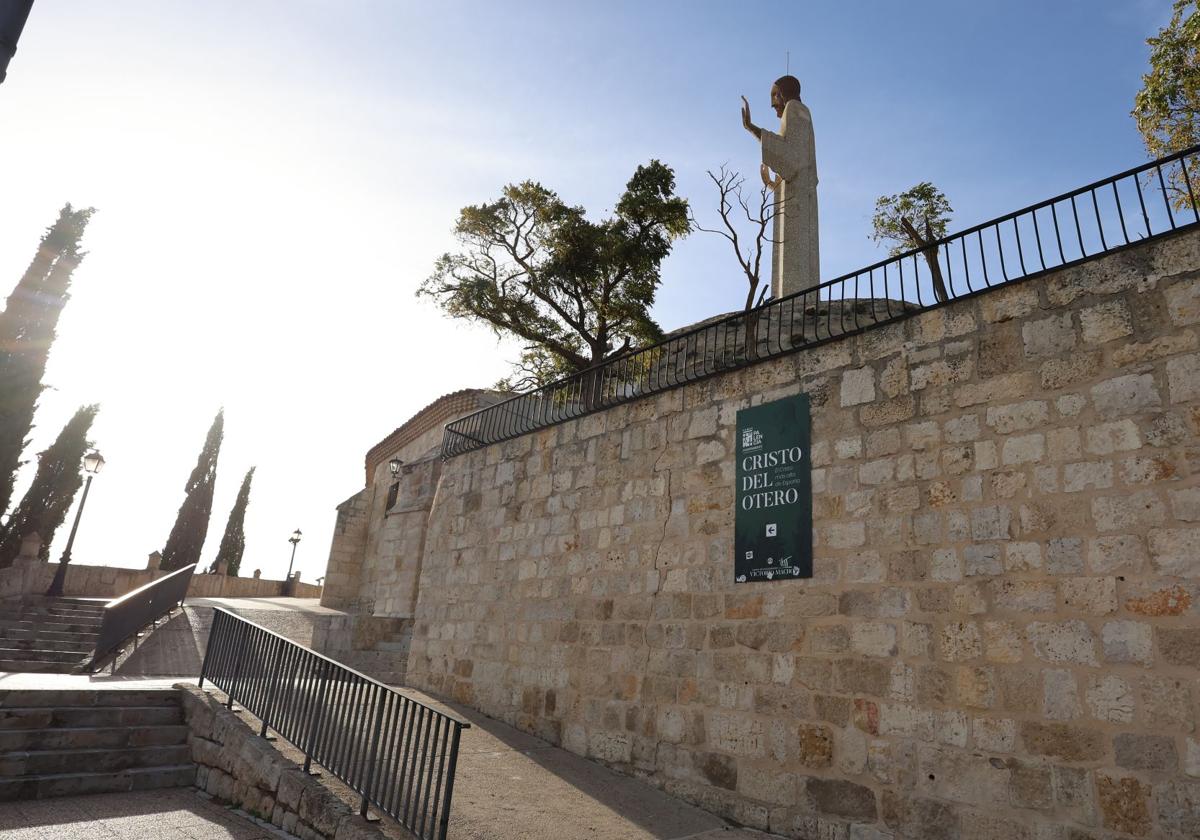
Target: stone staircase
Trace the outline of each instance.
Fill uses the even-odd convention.
[[[23,600],[0,601],[0,672],[69,673],[76,670],[89,659],[95,646],[104,608],[103,601],[72,598],[27,598]]]
[[[188,728],[184,722],[178,690],[0,690],[0,801],[34,799],[83,794],[150,789],[192,785],[196,775],[187,743]]]

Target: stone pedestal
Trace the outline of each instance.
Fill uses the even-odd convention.
[[[18,559],[26,559],[39,560],[43,541],[38,532],[34,531],[24,537],[21,543],[18,554]]]

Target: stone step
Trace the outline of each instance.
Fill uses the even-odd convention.
[[[98,793],[143,790],[194,785],[196,769],[194,765],[188,764],[139,768],[117,772],[85,772],[26,776],[0,779],[0,801],[35,799]]]
[[[14,640],[2,640],[0,644],[0,660],[19,661],[25,660],[77,664],[83,659],[80,653],[71,651],[53,650],[48,650],[34,642],[35,646],[25,647],[12,647]]]
[[[12,602],[25,606],[45,608],[61,608],[94,611],[102,611],[110,600],[72,598],[68,597],[54,598],[26,596],[23,600]]]
[[[5,673],[72,673],[79,663],[67,663],[52,661],[46,661],[30,659],[0,659],[0,672]]]
[[[111,749],[179,745],[187,745],[188,726],[181,724],[98,727],[63,727],[43,729],[22,729],[0,730],[0,753],[17,751],[50,750]]]
[[[7,629],[32,631],[37,632],[43,630],[85,635],[97,636],[99,632],[99,624],[82,624],[67,622],[12,619],[8,618],[0,618],[0,628]]]
[[[0,778],[33,775],[47,775],[71,773],[85,768],[90,772],[116,772],[138,768],[175,765],[186,763],[191,755],[186,743],[140,747],[14,751],[0,754]]]
[[[108,728],[132,726],[141,727],[174,726],[184,723],[182,709],[178,706],[166,706],[117,705],[113,706],[72,706],[58,707],[40,706],[0,708],[0,732],[27,730],[42,730],[61,727],[76,728]]]
[[[0,652],[13,649],[20,650],[39,650],[71,652],[79,657],[92,652],[95,647],[94,641],[87,639],[72,638],[64,639],[49,639],[40,637],[32,638],[6,638],[0,635]]]
[[[40,624],[55,623],[77,624],[81,626],[94,627],[99,627],[103,619],[103,615],[74,611],[58,610],[50,611],[40,610],[0,611],[0,618],[7,621],[35,622]]]
[[[0,627],[0,640],[7,639],[19,640],[24,639],[43,639],[53,641],[75,641],[86,642],[93,645],[99,633],[91,632],[68,632],[47,630],[37,627],[17,629]]]
[[[0,711],[9,708],[49,707],[54,708],[79,707],[162,707],[181,708],[178,692],[173,689],[133,688],[113,688],[109,689],[0,689]]]

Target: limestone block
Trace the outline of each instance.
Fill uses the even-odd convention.
[[[1028,321],[1022,325],[1022,335],[1026,358],[1032,358],[1061,355],[1075,348],[1076,340],[1072,314],[1068,312],[1038,320]]]
[[[1095,489],[1107,489],[1113,487],[1113,466],[1111,462],[1093,461],[1066,464],[1063,468],[1063,492],[1072,493]]]
[[[1003,444],[1001,461],[1005,465],[1015,465],[1041,461],[1045,454],[1045,439],[1043,434],[1037,433],[1007,438]]]
[[[1194,280],[1189,280],[1175,284],[1164,291],[1168,314],[1173,324],[1177,326],[1184,326],[1200,322],[1200,283]]]
[[[1064,417],[1077,417],[1086,405],[1086,398],[1080,394],[1067,394],[1057,398],[1055,401],[1056,410]]]
[[[1051,662],[1068,662],[1094,666],[1098,665],[1095,650],[1095,643],[1090,629],[1085,622],[1077,620],[1057,622],[1031,622],[1028,627],[1028,637],[1038,658]]]
[[[1083,570],[1082,545],[1082,540],[1075,538],[1055,538],[1048,541],[1046,551],[1046,571],[1052,575],[1068,575],[1077,573]]]
[[[1010,622],[1000,621],[984,621],[982,624],[984,644],[987,661],[1002,663],[1016,663],[1023,660],[1023,643],[1022,636],[1016,625]]]
[[[1021,613],[1047,613],[1055,611],[1057,607],[1058,584],[1052,581],[1005,579],[991,581],[988,586],[991,596],[991,601],[996,610]]]
[[[979,437],[981,429],[979,416],[975,414],[969,414],[946,421],[943,427],[946,441],[950,443],[958,443],[974,441]]]
[[[1185,577],[1200,577],[1200,528],[1153,529],[1149,535],[1149,547],[1152,561],[1158,572],[1165,575]]]
[[[980,657],[982,653],[982,645],[978,625],[973,622],[949,622],[943,627],[939,636],[939,648],[940,658],[950,661],[967,661]]]
[[[868,656],[887,657],[895,656],[897,649],[897,637],[895,625],[881,622],[857,622],[851,626],[850,635],[850,646],[852,651]]]
[[[1162,735],[1123,732],[1114,736],[1113,745],[1117,766],[1124,769],[1139,770],[1177,770],[1178,758],[1174,738]]]
[[[1128,307],[1123,300],[1114,300],[1093,307],[1089,307],[1080,311],[1080,321],[1084,343],[1101,344],[1130,335],[1132,331],[1132,320]]]
[[[975,748],[986,751],[1006,753],[1014,750],[1016,743],[1016,721],[1012,719],[980,717],[973,720],[972,731]]]
[[[1088,562],[1093,572],[1108,573],[1118,571],[1139,571],[1149,557],[1141,537],[1134,535],[1113,535],[1096,538],[1088,542]]]
[[[1029,284],[1003,286],[995,292],[980,299],[980,312],[985,322],[998,323],[1024,317],[1037,309],[1039,305],[1037,289]]]
[[[1171,403],[1189,402],[1200,396],[1200,353],[1171,358],[1167,361],[1166,366]]]
[[[1092,401],[1098,413],[1106,419],[1136,414],[1148,408],[1157,408],[1162,404],[1152,374],[1131,374],[1110,379],[1094,386],[1090,390]]]
[[[1093,577],[1091,578],[1075,578],[1063,581],[1061,585],[1061,590],[1064,606],[1068,611],[1082,613],[1088,615],[1104,615],[1117,611],[1116,579],[1112,577]]]
[[[1129,620],[1106,621],[1101,630],[1101,639],[1104,657],[1107,662],[1151,665],[1153,660],[1152,627],[1147,623]]]
[[[1098,760],[1104,757],[1106,750],[1104,735],[1097,729],[1076,725],[1035,721],[1024,721],[1019,724],[1020,739],[1023,745],[1030,753],[1073,762]]]
[[[1135,706],[1135,695],[1127,682],[1114,674],[1090,676],[1086,694],[1088,706],[1093,716],[1099,720],[1119,724],[1127,724],[1133,722]]]
[[[875,377],[873,368],[869,366],[861,368],[848,370],[842,374],[840,400],[841,407],[849,407],[869,403],[875,401]]]
[[[1016,431],[1024,431],[1042,426],[1047,422],[1049,415],[1049,405],[1043,400],[1028,400],[1020,403],[989,407],[986,412],[986,423],[998,433],[1006,435]]]
[[[1141,836],[1149,834],[1152,824],[1148,802],[1150,795],[1150,786],[1133,777],[1119,777],[1103,772],[1097,774],[1097,789],[1103,826],[1111,830]]]

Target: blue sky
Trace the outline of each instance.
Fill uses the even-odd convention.
[[[822,270],[826,278],[872,263],[884,254],[868,237],[874,200],[926,179],[942,187],[955,208],[953,231],[1135,165],[1146,158],[1129,112],[1148,58],[1145,40],[1169,19],[1170,0],[1057,0],[1053,2],[532,3],[414,3],[317,0],[69,3],[38,0],[0,96],[5,154],[0,155],[0,278],[18,279],[41,232],[65,200],[99,207],[51,362],[32,452],[45,446],[78,403],[103,402],[94,437],[110,462],[91,496],[75,553],[78,561],[136,565],[165,540],[203,434],[219,404],[227,408],[227,434],[206,558],[211,559],[243,470],[257,463],[244,567],[277,576],[286,566],[290,531],[300,525],[308,538],[296,557],[308,580],[323,573],[336,504],[362,486],[362,456],[368,447],[443,392],[495,382],[516,350],[483,330],[448,321],[412,294],[444,250],[459,207],[494,198],[504,183],[533,178],[598,214],[610,209],[635,167],[653,157],[670,164],[701,221],[713,221],[714,193],[704,171],[724,163],[756,178],[758,148],[739,125],[739,95],[749,97],[757,123],[772,125],[767,92],[789,58],[814,118],[818,156]],[[744,283],[723,239],[698,233],[680,242],[666,263],[655,315],[668,330],[740,306]]]

